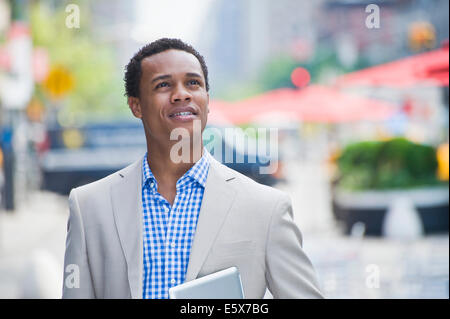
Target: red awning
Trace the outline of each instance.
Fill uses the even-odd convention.
[[[376,86],[399,87],[405,87],[424,84],[442,86],[449,86],[449,46],[443,48],[425,53],[409,57],[399,60],[358,71],[347,74],[341,77],[337,81],[337,85],[341,87],[346,86]]]
[[[218,104],[210,107],[212,113],[215,109],[227,119],[234,124],[241,124],[256,121],[263,116],[268,114],[281,113],[286,115],[290,118],[300,121],[307,122],[323,122],[327,123],[346,122],[365,120],[384,120],[391,116],[395,111],[395,106],[385,102],[361,97],[343,93],[335,89],[317,85],[312,85],[302,89],[280,89],[268,92],[252,98],[238,102],[226,104]]]

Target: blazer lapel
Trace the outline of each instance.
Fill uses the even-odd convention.
[[[191,250],[185,281],[190,281],[196,278],[221,227],[230,209],[236,195],[236,191],[231,186],[226,184],[235,177],[229,170],[226,170],[210,155],[210,165],[201,207],[199,215],[194,239]]]
[[[111,190],[112,203],[115,222],[124,254],[126,259],[129,284],[132,298],[142,298],[142,266],[143,262],[142,239],[142,199],[141,195],[142,175],[142,158],[118,173],[120,179],[118,183],[112,185]]]

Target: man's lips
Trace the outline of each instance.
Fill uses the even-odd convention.
[[[181,115],[183,114],[175,115],[170,117],[169,116],[170,120],[178,122],[191,122],[199,117],[196,117],[198,116],[191,113],[186,114],[188,115]]]

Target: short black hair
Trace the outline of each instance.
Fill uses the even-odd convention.
[[[141,62],[144,58],[172,49],[181,50],[193,54],[198,60],[201,66],[205,80],[206,90],[209,91],[208,74],[208,70],[203,56],[198,53],[192,46],[179,39],[162,38],[142,47],[130,60],[125,69],[125,95],[128,97],[139,97],[139,85],[142,72],[141,66]]]

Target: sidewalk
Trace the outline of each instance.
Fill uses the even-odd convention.
[[[66,197],[46,192],[38,192],[30,195],[26,202],[21,204],[15,212],[0,211],[0,298],[21,298],[28,297],[33,298],[46,297],[60,298],[62,286],[63,263],[68,209]],[[38,288],[42,286],[49,288],[43,289]]]

